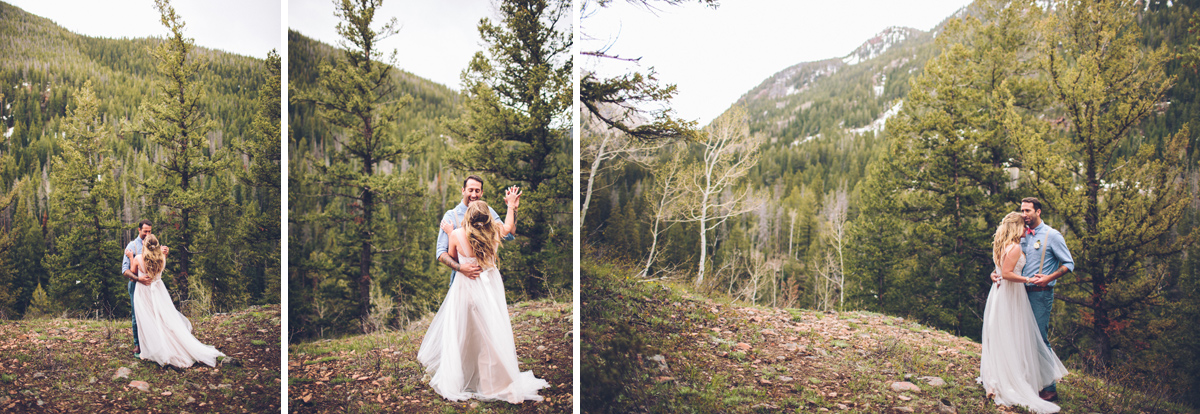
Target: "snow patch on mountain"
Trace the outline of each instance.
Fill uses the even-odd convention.
[[[858,128],[849,129],[848,132],[855,134],[863,134],[869,131],[877,133],[882,132],[885,128],[887,120],[898,113],[902,108],[903,100],[898,100],[893,106],[886,111],[878,118],[868,125]]]

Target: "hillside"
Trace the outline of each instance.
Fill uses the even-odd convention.
[[[192,319],[194,333],[201,342],[214,346],[229,356],[214,369],[201,364],[186,369],[164,368],[153,362],[137,359],[130,353],[132,344],[129,320],[68,319],[63,318],[0,322],[0,412],[32,412],[59,413],[84,411],[101,413],[122,412],[236,412],[259,413],[279,410],[280,310],[277,304]],[[136,388],[139,381],[149,386],[144,390]]]
[[[476,412],[480,411],[533,413],[572,412],[572,308],[570,304],[547,301],[513,303],[509,308],[521,371],[531,370],[537,377],[548,381],[551,386],[538,392],[546,400],[515,405],[504,402],[481,402],[473,400],[457,403],[445,400],[426,385],[425,373],[416,360],[416,355],[432,317],[432,313],[410,324],[404,329],[289,345],[289,359],[288,404],[292,412],[318,413],[335,412]]]
[[[1026,411],[997,408],[974,381],[978,374],[980,344],[904,318],[868,312],[822,312],[746,305],[688,289],[691,283],[646,282],[636,279],[635,271],[585,255],[581,268],[582,412],[800,412],[837,411],[870,413],[919,412],[985,413]],[[1193,408],[1168,404],[1162,397],[1124,388],[1106,379],[1079,372],[1077,367],[1068,367],[1072,373],[1058,385],[1063,412],[1144,413],[1194,412]]]
[[[195,208],[186,216],[174,205],[165,207],[162,195],[148,196],[145,184],[178,179],[162,166],[175,152],[159,145],[137,128],[147,116],[143,106],[164,97],[163,76],[151,51],[161,44],[163,37],[115,39],[80,35],[47,19],[0,1],[0,199],[14,189],[13,202],[0,207],[0,292],[0,311],[8,318],[18,318],[25,313],[39,284],[60,307],[81,313],[100,311],[118,318],[129,315],[128,301],[114,300],[124,295],[124,285],[111,278],[119,260],[100,278],[76,256],[61,255],[70,265],[51,270],[45,265],[64,252],[91,254],[67,247],[75,230],[86,227],[63,216],[77,210],[62,208],[65,191],[58,191],[57,173],[71,171],[64,161],[54,161],[77,135],[68,136],[71,109],[76,107],[78,90],[90,81],[97,100],[93,130],[99,133],[96,163],[112,162],[111,172],[97,173],[97,189],[112,184],[112,189],[78,192],[102,198],[92,204],[116,224],[102,223],[104,243],[94,243],[94,255],[120,259],[121,249],[134,235],[133,224],[145,218],[155,224],[155,232],[168,247],[192,243],[187,250],[207,253],[187,258],[188,274],[196,275],[214,292],[212,304],[219,309],[239,309],[251,304],[278,303],[279,270],[278,257],[279,240],[251,230],[260,227],[247,221],[259,217],[279,217],[279,190],[239,180],[238,172],[249,170],[252,165],[278,163],[267,155],[251,159],[233,148],[234,144],[253,145],[267,141],[265,129],[252,127],[257,114],[262,116],[260,126],[278,123],[278,113],[260,112],[259,91],[274,88],[264,56],[248,57],[196,46],[187,59],[199,65],[194,78],[203,95],[196,106],[207,129],[198,130],[206,141],[198,158],[230,161],[215,172],[191,177],[190,188],[222,189],[202,215]],[[173,284],[185,259],[168,262],[167,282]],[[234,252],[232,246],[255,250]],[[101,300],[78,299],[100,296]],[[161,36],[170,32],[162,26]]]

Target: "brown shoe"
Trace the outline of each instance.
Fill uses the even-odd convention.
[[[1059,400],[1058,396],[1056,392],[1048,391],[1039,391],[1039,397],[1044,400],[1052,402]]]

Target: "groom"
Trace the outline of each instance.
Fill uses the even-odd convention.
[[[1022,276],[1032,278],[1031,282],[1025,285],[1031,307],[1044,342],[1049,348],[1048,333],[1048,325],[1052,308],[1056,279],[1074,270],[1074,263],[1071,255],[1060,232],[1052,228],[1041,220],[1042,206],[1041,201],[1033,196],[1022,199],[1020,208],[1026,227],[1026,232],[1020,243],[1027,264],[1022,271]],[[1048,401],[1057,401],[1056,385],[1053,383],[1038,393],[1041,398]],[[992,273],[993,282],[997,282],[1001,279],[998,274]]]
[[[436,245],[436,260],[471,279],[477,278],[482,270],[480,266],[474,263],[462,264],[448,254],[449,233],[460,225],[466,212],[468,204],[481,198],[483,179],[475,175],[470,175],[464,181],[462,192],[462,201],[452,209],[445,212],[441,222]],[[496,211],[489,204],[489,211],[493,218],[501,227],[501,235],[504,241],[510,241],[514,239],[516,208],[513,203],[518,201],[520,196],[519,188],[514,186],[505,191],[505,202],[508,207],[505,221],[501,221]],[[513,228],[506,227],[505,223],[509,217],[514,224]],[[455,273],[451,272],[451,284]]]
[[[133,352],[135,355],[140,354],[140,347],[136,317],[133,311],[133,304],[135,288],[138,281],[135,274],[132,278],[125,273],[131,268],[131,261],[133,257],[142,253],[144,239],[151,234],[151,222],[148,220],[142,220],[138,225],[138,237],[135,237],[126,247],[124,253],[121,271],[122,275],[129,280],[127,286],[131,302],[131,311],[132,329],[134,340],[134,347]],[[169,250],[166,246],[162,246],[162,250],[165,256]]]

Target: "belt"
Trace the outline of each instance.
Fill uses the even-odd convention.
[[[1026,285],[1025,288],[1026,292],[1037,292],[1048,291],[1053,290],[1054,286],[1044,286],[1046,287],[1038,286],[1030,286]]]

